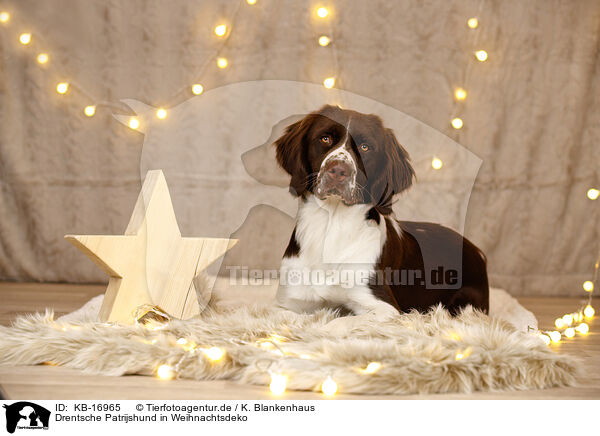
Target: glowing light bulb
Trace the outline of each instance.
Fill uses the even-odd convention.
[[[10,14],[7,12],[4,11],[0,13],[0,22],[4,23],[8,22],[10,18]]]
[[[570,326],[572,324],[573,320],[573,316],[571,314],[567,314],[562,317],[562,319],[563,321],[566,326]]]
[[[457,88],[455,91],[455,96],[456,100],[463,100],[466,98],[467,94],[467,92],[462,88]]]
[[[594,308],[590,305],[587,305],[584,310],[584,314],[586,318],[591,318],[594,316],[595,312]]]
[[[479,50],[475,52],[475,54],[476,58],[481,62],[483,62],[487,60],[488,56],[487,52],[484,50]]]
[[[37,62],[41,64],[44,64],[48,62],[49,58],[49,56],[45,53],[40,53],[37,57]]]
[[[457,352],[455,356],[455,360],[460,360],[464,358],[464,356],[461,352]]]
[[[584,323],[582,323],[578,325],[576,329],[580,334],[585,335],[589,332],[589,328],[588,324]]]
[[[257,0],[246,0],[246,1],[249,5],[253,5],[256,4]]]
[[[443,164],[443,162],[438,158],[433,158],[431,164],[433,168],[437,170],[442,168]]]
[[[328,12],[327,8],[323,7],[319,7],[316,12],[316,13],[318,17],[323,18],[327,17],[329,12]]]
[[[224,355],[226,353],[221,348],[217,347],[212,347],[204,351],[204,353],[209,360],[213,361],[217,361],[221,359]]]
[[[165,109],[161,108],[159,108],[156,112],[156,117],[160,119],[165,119],[167,116],[167,112]]]
[[[332,376],[328,376],[322,384],[321,389],[324,394],[328,396],[334,396],[338,389],[337,383],[330,377]]]
[[[467,20],[467,24],[469,28],[474,29],[478,27],[478,20],[476,17],[472,17]]]
[[[131,129],[137,129],[140,125],[140,124],[139,120],[135,117],[131,117],[128,124]],[[153,328],[152,328],[153,330],[155,329]]]
[[[68,91],[69,85],[67,82],[62,82],[57,84],[56,89],[59,94],[64,94]]]
[[[219,24],[221,25],[217,25],[214,30],[216,35],[219,36],[223,36],[226,34],[227,30],[227,26],[224,24]]]
[[[175,374],[174,368],[168,365],[160,365],[157,370],[157,375],[160,379],[165,380],[170,380],[174,378]]]
[[[585,281],[583,284],[583,289],[587,292],[592,292],[594,289],[594,285],[592,281]]]
[[[463,126],[463,122],[461,118],[455,118],[451,120],[451,124],[453,128],[457,129],[457,130],[462,128]]]
[[[560,342],[561,336],[560,332],[556,331],[553,331],[548,333],[549,336],[552,341],[553,342],[557,343]]]
[[[219,57],[217,60],[217,66],[222,69],[226,68],[228,65],[228,61],[227,59],[223,57]]]
[[[564,333],[567,338],[572,338],[575,334],[575,329],[571,327],[570,327],[566,329]]]
[[[269,387],[271,392],[276,395],[281,395],[285,392],[286,388],[287,380],[287,376],[281,374],[271,373],[271,379]]]
[[[449,338],[453,340],[457,341],[461,340],[459,333],[453,332],[451,334],[450,332]]]
[[[539,336],[546,345],[549,345],[551,341],[550,337],[545,334],[540,334]]]
[[[183,338],[178,338],[180,339],[177,339],[176,343],[180,345],[184,345],[188,343],[187,339]]]
[[[562,329],[565,325],[565,324],[562,318],[557,318],[555,321],[555,326],[560,329],[561,327]]]
[[[191,89],[193,94],[198,95],[202,94],[203,90],[203,86],[200,84],[194,84]]]
[[[323,84],[327,89],[330,89],[334,87],[335,83],[335,78],[333,77],[329,77],[324,79]]]
[[[84,114],[89,117],[90,117],[94,116],[96,107],[92,105],[89,105],[84,108]]]
[[[31,34],[29,33],[24,33],[20,35],[19,40],[21,44],[26,45],[30,43],[31,41]]]
[[[596,200],[600,195],[600,190],[594,188],[590,188],[587,192],[587,197],[591,200]]]
[[[322,36],[320,36],[318,40],[319,45],[324,47],[330,44],[331,41],[329,37],[324,35]]]
[[[376,372],[382,367],[381,363],[377,362],[370,362],[363,371],[363,372],[371,374]]]

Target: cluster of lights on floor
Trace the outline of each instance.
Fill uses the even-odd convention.
[[[594,289],[594,281],[586,281],[583,285],[584,290],[590,294],[587,305],[576,312],[567,314],[555,320],[555,326],[558,330],[538,332],[539,337],[548,344],[560,342],[563,336],[571,338],[577,334],[586,335],[589,331],[589,325],[584,321],[594,318],[595,311],[591,304],[591,295]],[[191,354],[202,352],[210,362],[220,362],[225,355],[225,351],[218,347],[202,348],[190,343],[184,338],[180,338],[175,342]],[[288,379],[286,375],[276,372],[269,372],[271,378],[269,386],[272,393],[279,396],[285,392]],[[168,380],[176,377],[181,363],[185,357],[185,354],[175,366],[164,364],[158,367],[156,374],[161,379]],[[326,396],[333,396],[338,390],[337,384],[329,374],[322,383],[321,390]],[[214,29],[215,35],[220,38],[226,37],[231,30],[225,23],[218,23]],[[363,369],[358,370],[366,374],[372,374],[378,371],[382,366],[380,362],[371,362]],[[19,42],[25,46],[31,45],[33,40],[31,33],[26,32],[19,34]],[[68,93],[70,86],[69,82],[64,81],[56,84],[56,93],[63,95]],[[464,101],[467,97],[467,91],[461,87],[454,90],[454,98],[458,101]],[[330,14],[326,7],[318,7],[314,12],[319,19],[327,19]],[[49,53],[39,52],[35,60],[41,65],[47,64],[50,60]],[[226,69],[229,65],[229,61],[226,57],[216,56],[216,64],[219,69]],[[481,49],[474,52],[475,59],[480,62],[485,62],[488,58],[488,53]],[[201,83],[193,83],[189,88],[192,94],[199,95],[205,90]],[[325,47],[329,46],[332,41],[330,36],[320,35],[317,41],[320,46]],[[600,196],[600,190],[591,187],[587,192],[589,200],[597,200]],[[334,88],[336,81],[336,77],[326,77],[323,81],[323,86],[328,89]],[[87,117],[93,117],[96,112],[96,105],[88,105],[82,110]],[[475,17],[467,19],[467,26],[473,30],[479,28],[479,20]],[[456,117],[451,120],[451,124],[454,129],[461,129],[464,124],[462,118]],[[135,130],[141,126],[138,117],[131,117],[128,124],[130,128]],[[438,170],[442,168],[443,162],[437,157],[433,157],[431,164],[433,169]],[[159,107],[156,111],[156,118],[163,120],[167,118],[167,110]],[[0,23],[5,24],[10,21],[10,14],[3,10],[0,14]],[[282,341],[282,337],[272,337],[267,341],[261,344],[278,343]],[[457,352],[456,361],[468,357],[469,351]],[[245,0],[248,5],[255,5],[258,0]],[[282,355],[281,347],[277,347],[274,351]],[[311,359],[306,355],[302,355],[298,358]],[[599,266],[597,261],[595,275],[596,277]]]

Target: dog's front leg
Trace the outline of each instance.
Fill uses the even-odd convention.
[[[389,304],[376,298],[367,287],[353,288],[348,293],[348,297],[344,305],[353,312],[356,316],[347,316],[336,318],[328,323],[323,327],[330,333],[336,335],[343,335],[349,333],[352,329],[357,328],[374,321],[380,323],[389,321],[399,315],[398,309]]]
[[[365,287],[361,287],[359,288],[354,288],[348,292],[348,300],[345,306],[357,315],[367,315],[379,322],[389,321],[399,315],[399,313],[397,309],[391,305],[381,300],[374,296],[369,288]]]

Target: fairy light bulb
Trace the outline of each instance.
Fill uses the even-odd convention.
[[[454,129],[460,129],[463,127],[463,123],[462,119],[457,117],[451,120],[451,124]]]
[[[548,334],[551,340],[556,343],[560,342],[561,338],[561,333],[557,331],[552,331],[548,333]]]
[[[180,339],[177,339],[176,343],[180,345],[184,345],[188,343],[187,339],[183,338],[178,338]]]
[[[487,60],[488,56],[487,52],[484,50],[479,50],[475,52],[475,55],[478,61],[483,62]]]
[[[318,40],[319,45],[324,47],[329,45],[331,41],[329,37],[324,35],[322,36],[320,36]]]
[[[594,188],[590,188],[587,192],[587,197],[591,200],[596,200],[600,195],[600,190]]]
[[[156,112],[156,117],[160,119],[165,119],[167,116],[167,111],[163,108],[159,108]]]
[[[226,68],[228,65],[228,61],[227,59],[223,57],[219,57],[217,60],[217,66],[222,69]]]
[[[566,325],[565,324],[562,318],[558,318],[555,320],[555,324],[556,328],[562,328]]]
[[[586,318],[591,318],[594,316],[595,312],[594,308],[590,305],[587,305],[584,310],[584,314]]]
[[[84,108],[84,114],[89,117],[90,117],[94,116],[96,108],[92,105],[89,105]]]
[[[251,5],[255,5],[257,1],[258,0],[246,0],[247,4]]]
[[[224,24],[220,24],[215,27],[214,31],[217,36],[221,37],[225,35],[227,31],[227,26]]]
[[[370,362],[366,367],[364,370],[365,373],[367,373],[371,374],[377,372],[382,366],[382,364],[378,362]]]
[[[589,332],[589,328],[588,324],[584,323],[582,323],[578,325],[576,329],[580,334],[585,335]]]
[[[0,22],[4,23],[8,22],[10,18],[10,14],[8,12],[2,11],[4,12],[0,12]]]
[[[66,82],[59,82],[56,87],[56,91],[60,94],[64,94],[68,91],[69,87],[69,84]]]
[[[49,58],[48,54],[44,53],[40,53],[37,57],[37,62],[41,64],[44,64],[48,62]]]
[[[202,94],[203,90],[203,86],[200,84],[193,84],[191,89],[193,94],[198,95]]]
[[[469,28],[473,29],[477,28],[479,24],[478,19],[479,18],[474,17],[467,19],[467,24]]]
[[[466,99],[467,93],[463,88],[457,88],[454,95],[455,95],[456,100],[462,100]]]
[[[569,326],[572,324],[573,320],[573,316],[570,314],[565,314],[562,318],[564,325]]]
[[[128,124],[131,129],[137,129],[140,125],[140,124],[139,120],[135,117],[131,117]]]
[[[438,158],[433,158],[431,163],[432,167],[432,168],[437,170],[442,168],[443,164],[443,162]]]
[[[319,7],[316,12],[317,16],[321,18],[324,18],[328,16],[329,12],[326,7]]]
[[[271,373],[271,380],[269,386],[270,391],[275,395],[281,395],[285,392],[287,383],[287,376],[281,374],[275,373]]]
[[[157,377],[163,380],[170,380],[174,378],[175,374],[174,368],[172,366],[163,364],[159,366],[157,370]]]
[[[337,383],[330,377],[332,376],[328,376],[322,384],[321,389],[324,394],[328,396],[334,396],[338,389]]]
[[[335,83],[335,78],[333,77],[328,77],[324,79],[323,84],[325,88],[330,89],[334,87]]]
[[[564,331],[564,335],[568,338],[570,338],[574,337],[575,333],[575,329],[571,327],[569,327]]]
[[[549,345],[551,341],[550,337],[548,335],[544,334],[540,334],[539,336],[546,345]]]
[[[218,347],[212,347],[204,351],[204,353],[209,360],[213,361],[217,361],[221,359],[224,355],[224,350]]]
[[[31,34],[29,33],[24,33],[20,35],[19,39],[20,43],[24,45],[28,45],[31,41]]]
[[[587,292],[593,292],[594,288],[594,283],[591,281],[585,281],[583,284],[583,289]]]

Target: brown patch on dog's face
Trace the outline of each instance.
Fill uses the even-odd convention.
[[[414,174],[408,154],[397,141],[392,131],[384,127],[380,118],[374,115],[365,114],[328,105],[289,126],[284,135],[275,142],[278,162],[291,176],[290,189],[293,195],[302,196],[309,192],[322,199],[338,197],[346,204],[369,203],[385,209],[391,208],[392,197],[411,186]]]

